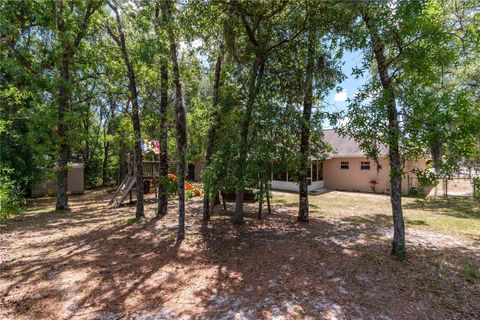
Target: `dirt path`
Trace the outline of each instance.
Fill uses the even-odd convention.
[[[409,230],[409,260],[402,262],[389,257],[390,230],[376,227],[370,220],[355,216],[338,219],[313,218],[308,225],[300,225],[295,222],[295,210],[284,206],[274,206],[273,214],[260,221],[247,217],[245,225],[233,228],[227,213],[216,214],[208,226],[201,226],[201,202],[197,199],[188,202],[187,219],[187,238],[181,243],[175,243],[176,222],[174,204],[169,209],[172,214],[159,221],[154,221],[155,204],[147,204],[147,222],[131,223],[135,207],[107,209],[108,193],[91,192],[83,196],[71,197],[73,213],[63,214],[49,212],[54,199],[42,199],[33,207],[38,211],[18,219],[0,233],[0,318],[5,319],[476,319],[480,318],[480,282],[469,283],[460,275],[465,265],[480,266],[479,248],[466,241],[425,231]],[[249,207],[252,213],[257,208]]]

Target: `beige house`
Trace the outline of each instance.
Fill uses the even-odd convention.
[[[334,151],[327,156],[325,160],[314,159],[311,164],[308,191],[323,189],[364,192],[370,192],[383,193],[388,192],[390,167],[385,149],[379,159],[378,164],[365,156],[358,143],[347,137],[342,137],[332,130],[324,130],[324,139],[332,146]],[[405,171],[402,182],[402,193],[407,195],[411,187],[417,187],[415,175],[412,172],[413,169],[425,170],[427,159],[422,158],[412,161],[405,161],[403,169]],[[288,174],[288,172],[272,172],[272,188],[282,190],[294,191],[298,192],[298,185]]]

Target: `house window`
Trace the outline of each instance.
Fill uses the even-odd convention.
[[[349,162],[347,161],[341,161],[340,169],[344,170],[348,170],[349,168]]]
[[[361,170],[370,170],[370,161],[362,161],[361,164]]]
[[[319,160],[316,160],[312,161],[312,181],[323,181],[323,162]]]

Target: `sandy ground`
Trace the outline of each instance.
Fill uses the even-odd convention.
[[[106,208],[110,194],[98,191],[71,197],[72,212],[67,214],[51,212],[54,199],[41,199],[32,203],[28,214],[17,218],[6,228],[0,230],[0,319],[480,319],[480,281],[468,282],[460,274],[465,265],[480,267],[480,244],[442,234],[414,229],[408,231],[409,259],[400,262],[389,255],[391,228],[376,227],[375,220],[386,217],[365,217],[355,212],[339,220],[315,215],[307,225],[295,222],[296,209],[280,205],[273,206],[273,212],[262,220],[253,219],[256,206],[249,205],[245,224],[239,227],[231,226],[229,212],[219,211],[208,225],[201,225],[201,199],[189,200],[187,208],[187,237],[182,243],[176,243],[175,202],[169,206],[170,215],[158,221],[153,219],[156,203],[146,205],[147,219],[140,223],[131,223],[135,208],[131,205],[116,209]]]

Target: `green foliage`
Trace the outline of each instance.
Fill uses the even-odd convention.
[[[126,217],[121,219],[122,223],[123,223],[127,225],[132,225],[139,222],[139,220],[135,217]]]
[[[385,153],[389,139],[388,116],[368,32],[360,16],[362,8],[369,11],[384,45],[390,79],[400,115],[399,141],[402,159],[424,157],[437,147],[439,155],[434,166],[438,174],[447,175],[457,169],[459,162],[470,165],[480,162],[479,26],[478,1],[392,1],[287,2],[195,1],[177,6],[178,14],[173,26],[179,42],[180,73],[184,84],[188,126],[188,161],[204,160],[207,135],[215,119],[219,119],[211,164],[203,173],[204,192],[208,195],[241,187],[255,189],[261,198],[268,192],[272,168],[279,167],[297,175],[300,130],[305,124],[311,129],[310,156],[320,158],[330,151],[322,137],[322,127],[327,116],[336,121],[340,132],[355,138],[372,160]],[[134,137],[130,116],[131,108],[122,53],[105,30],[106,25],[114,26],[116,22],[107,2],[91,2],[100,5],[86,29],[82,30],[83,15],[89,1],[71,2],[64,7],[65,32],[59,32],[56,22],[55,0],[41,1],[4,1],[0,3],[0,145],[2,166],[16,173],[3,175],[2,194],[18,199],[20,191],[27,193],[31,185],[53,175],[50,169],[57,160],[60,142],[65,139],[71,150],[70,159],[84,162],[87,188],[115,184],[121,166],[133,149]],[[162,1],[120,1],[128,54],[135,72],[139,96],[142,138],[159,139],[159,112],[160,62],[169,59],[168,41],[158,6]],[[362,64],[351,71],[354,76],[368,75],[369,80],[354,97],[343,114],[328,113],[327,96],[347,76],[341,72],[342,54],[350,49],[364,53]],[[310,123],[302,123],[302,108],[305,90],[305,73],[307,52],[307,13],[311,11],[316,34],[313,112]],[[67,87],[71,100],[64,120],[70,130],[62,138],[57,134],[61,58],[65,48],[71,48],[77,34],[85,30],[84,37],[72,56]],[[248,98],[252,64],[260,58],[265,60],[265,72],[255,100],[249,128],[246,160],[239,164],[239,136]],[[169,66],[168,152],[170,161],[176,157],[173,103],[174,90]],[[224,53],[218,104],[212,104],[215,61],[220,52]],[[433,172],[425,171],[417,174],[420,187],[432,186],[435,179]],[[244,21],[255,27],[256,41],[251,41]],[[170,197],[176,193],[176,182],[166,181]],[[238,166],[245,167],[245,175],[237,176]]]
[[[3,168],[0,173],[0,222],[6,222],[10,216],[21,214],[24,203],[23,197],[23,193],[16,181],[12,179],[14,171],[11,169],[7,169]]]
[[[177,183],[178,182],[167,179],[166,180],[166,181],[162,182],[166,185],[166,189],[168,198],[172,198],[176,195],[177,191]]]
[[[195,197],[195,193],[191,190],[186,190],[185,195],[185,199],[188,200],[193,199],[191,198]]]
[[[480,132],[480,113],[478,107],[478,78],[472,67],[479,61],[479,51],[478,30],[478,5],[471,1],[461,3],[454,1],[448,3],[432,0],[424,3],[417,1],[402,1],[390,5],[386,0],[375,4],[356,5],[356,9],[363,12],[367,11],[372,21],[378,28],[378,34],[385,48],[389,76],[401,118],[401,134],[398,138],[403,159],[425,157],[430,151],[438,155],[434,160],[435,169],[441,174],[448,175],[457,170],[459,161],[478,161],[479,157],[478,131]],[[374,56],[368,32],[359,18],[355,30],[347,41],[354,47],[362,50],[366,54],[363,64],[353,72],[360,75],[368,72],[374,75],[371,79],[351,101],[342,121],[337,121],[341,133],[349,135],[358,140],[368,156],[375,158],[380,152],[382,146],[388,145],[387,111],[378,76],[373,62]],[[462,19],[460,23],[466,27],[458,28],[458,19]]]
[[[418,184],[419,186],[422,190],[426,188],[433,187],[438,183],[438,178],[435,173],[431,168],[428,168],[424,170],[419,170],[417,169],[413,171],[413,172],[417,178]]]
[[[480,177],[473,177],[472,179],[472,183],[474,191],[473,198],[480,201]]]
[[[473,284],[474,283],[479,279],[480,279],[480,271],[476,265],[474,264],[468,263],[464,265],[463,270],[461,270],[460,275],[463,278],[467,281]]]

